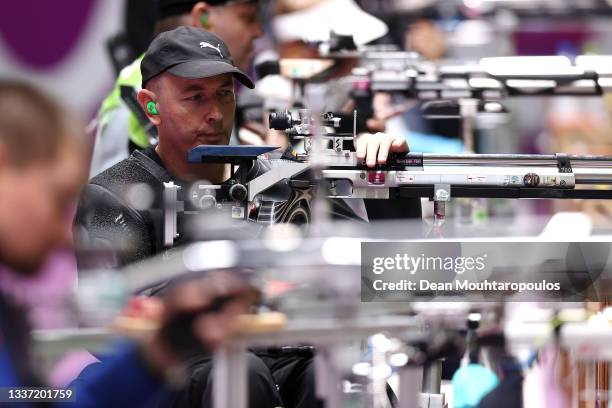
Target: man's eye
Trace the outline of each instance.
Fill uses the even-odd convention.
[[[218,96],[225,98],[232,96],[233,96],[233,91],[229,90],[222,90],[218,91]]]
[[[197,95],[193,95],[186,98],[185,99],[189,101],[198,101],[203,98],[201,94],[195,94]]]

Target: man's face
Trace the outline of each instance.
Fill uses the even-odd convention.
[[[29,274],[37,272],[53,249],[69,244],[71,240],[71,221],[77,196],[86,178],[86,167],[83,151],[72,145],[67,145],[60,148],[57,158],[41,162],[37,162],[17,168],[7,163],[1,170],[0,183],[0,205],[3,211],[0,238],[0,259],[18,273]]]
[[[263,35],[260,18],[258,12],[258,5],[250,3],[238,3],[224,6],[211,8],[210,19],[212,26],[211,31],[221,37],[228,47],[235,63],[241,70],[248,70],[252,61],[254,49],[254,40]]]
[[[224,74],[212,77],[199,79],[186,79],[166,73],[160,76],[155,89],[159,106],[159,115],[160,123],[158,127],[161,143],[172,148],[176,152],[176,156],[185,160],[189,151],[196,146],[204,144],[221,145],[229,144],[234,122],[235,106],[235,100],[233,76],[229,74]]]

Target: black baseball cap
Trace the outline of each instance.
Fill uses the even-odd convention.
[[[157,15],[159,19],[182,14],[190,12],[194,5],[203,0],[157,0]],[[222,6],[234,3],[257,3],[259,0],[205,0],[206,3],[211,6]]]
[[[152,42],[147,50],[141,63],[142,87],[144,88],[148,80],[164,72],[169,72],[179,77],[196,79],[210,77],[230,72],[236,79],[249,88],[254,89],[254,83],[249,77],[235,66],[228,49],[224,42],[216,35],[200,28],[190,27],[179,27],[173,30],[159,34]]]

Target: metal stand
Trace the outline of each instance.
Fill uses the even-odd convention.
[[[442,362],[443,360],[437,360],[428,364],[425,368],[423,374],[423,393],[421,396],[421,407],[434,408],[443,408],[445,403],[444,398],[444,394],[441,393]]]
[[[247,362],[246,345],[240,342],[236,342],[225,347],[215,353],[213,359],[213,367],[212,374],[214,379],[213,384],[213,408],[247,408],[248,397],[247,370]]]
[[[423,368],[419,366],[404,366],[399,371],[399,395],[398,402],[399,400],[398,408],[410,408],[419,407],[420,401],[420,393],[422,389],[423,372]]]
[[[475,123],[478,107],[478,100],[474,99],[460,99],[459,102],[460,114],[462,126],[462,137],[464,145],[464,153],[475,153],[474,144],[474,135]]]
[[[340,408],[344,407],[344,395],[341,386],[342,376],[337,366],[333,360],[334,355],[333,350],[339,346],[330,345],[319,347],[314,359],[315,369],[316,392],[317,396],[326,402],[325,406],[328,408]]]

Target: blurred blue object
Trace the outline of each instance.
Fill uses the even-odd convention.
[[[498,386],[499,380],[493,371],[479,364],[470,364],[456,371],[452,378],[454,408],[476,408],[482,398]]]
[[[457,139],[452,139],[445,137],[417,132],[407,131],[406,138],[411,151],[415,152],[430,153],[443,153],[448,154],[463,153],[463,144],[461,140]]]
[[[217,145],[200,145],[195,147],[189,152],[188,159],[188,163],[223,162],[229,162],[229,158],[248,160],[255,160],[260,155],[265,154],[278,149],[278,146],[255,146],[249,145],[239,146]]]

